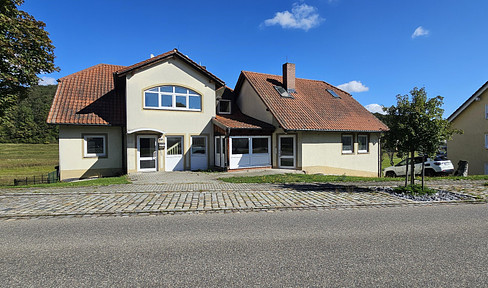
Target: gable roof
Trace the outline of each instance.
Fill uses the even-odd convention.
[[[487,81],[469,98],[456,110],[448,117],[448,121],[451,122],[458,116],[470,105],[488,89],[488,81]]]
[[[61,78],[58,80],[59,84],[46,123],[55,124],[102,125],[123,125],[125,122],[125,100],[123,95],[117,95],[116,87],[114,83],[117,83],[117,88],[122,82],[123,76],[133,71],[146,67],[151,67],[174,57],[181,59],[205,75],[216,83],[216,88],[226,85],[223,81],[184,55],[176,49],[170,51],[130,66],[126,66],[103,64],[99,64]]]
[[[54,124],[72,124],[95,125],[123,125],[125,118],[125,105],[123,97],[117,97],[114,87],[114,82],[113,73],[125,66],[99,64],[69,75],[59,79],[58,87],[47,119],[47,123]]]
[[[235,89],[238,95],[244,81],[247,80],[262,100],[265,105],[269,110],[284,130],[330,131],[353,131],[372,132],[387,131],[388,127],[379,120],[354,99],[350,94],[339,89],[323,81],[312,80],[296,78],[295,83],[296,93],[290,93],[293,98],[282,97],[274,86],[283,86],[282,80],[282,76],[252,72],[242,71]],[[335,97],[328,92],[327,89],[334,91],[340,98]]]
[[[114,73],[117,76],[122,76],[133,71],[150,66],[160,64],[158,63],[166,61],[171,58],[178,58],[184,61],[197,70],[216,82],[216,89],[225,85],[225,82],[218,78],[218,77],[211,73],[204,67],[198,64],[185,55],[180,52],[176,49],[167,52],[153,57],[135,64],[120,69]]]

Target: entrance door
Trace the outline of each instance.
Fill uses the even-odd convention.
[[[191,136],[191,170],[206,170],[208,167],[207,144],[207,137],[205,136]]]
[[[166,139],[165,167],[165,171],[180,171],[184,170],[183,144],[183,136],[167,136]]]
[[[296,160],[296,146],[295,135],[279,135],[279,147],[278,164],[279,168],[292,169],[296,167],[295,158]]]
[[[153,135],[141,135],[137,137],[138,141],[137,141],[138,171],[157,171],[157,156],[158,152],[157,147],[157,136]]]

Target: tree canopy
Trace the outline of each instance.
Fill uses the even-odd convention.
[[[49,143],[56,143],[58,136],[58,126],[47,124],[46,119],[58,85],[49,85],[47,86],[33,86],[28,89],[26,97],[21,100],[17,100],[15,104],[6,109],[4,116],[0,118],[0,143],[30,143],[34,144]]]
[[[390,130],[385,133],[384,141],[385,148],[396,151],[400,156],[405,155],[413,158],[416,152],[423,155],[432,156],[437,152],[441,143],[451,137],[453,133],[458,132],[452,129],[449,122],[442,117],[444,111],[441,107],[443,104],[443,97],[439,96],[428,99],[425,88],[420,88],[415,87],[410,91],[410,95],[397,95],[397,105],[386,108],[387,116],[385,119]],[[411,173],[411,184],[414,184],[414,173]],[[415,164],[411,160],[411,170],[412,172]]]
[[[26,97],[28,86],[37,85],[39,80],[38,74],[43,73],[49,73],[60,70],[54,64],[54,47],[49,37],[49,33],[44,30],[45,24],[27,13],[18,9],[18,6],[23,5],[24,0],[0,0],[0,117],[3,116],[7,108],[15,104],[18,98]]]

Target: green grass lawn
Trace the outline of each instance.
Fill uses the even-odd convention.
[[[50,172],[55,171],[54,167],[58,165],[58,144],[6,144],[0,143],[0,185],[13,185],[13,179],[44,175]]]
[[[58,164],[58,144],[6,144],[0,143],[0,187],[13,187],[14,179],[21,179],[26,177],[30,178],[34,176],[40,179],[40,175],[45,175],[50,172],[55,171],[55,168]],[[63,187],[86,186],[92,186],[130,183],[126,175],[118,177],[111,177],[75,182],[63,182],[47,184],[30,185],[27,187]],[[27,186],[14,186],[18,188]]]
[[[273,183],[277,184],[292,183],[318,183],[341,182],[377,182],[396,181],[400,183],[404,181],[404,177],[390,178],[383,177],[379,178],[371,177],[340,176],[332,175],[310,174],[290,174],[262,175],[264,176],[248,176],[238,177],[220,178],[221,181],[232,183]],[[474,176],[462,177],[458,176],[440,177],[425,177],[425,181],[444,179],[456,181],[457,180],[488,180],[488,175],[472,175]],[[420,183],[421,179],[420,177],[416,177],[416,183]]]
[[[68,187],[91,186],[103,186],[117,184],[127,184],[131,183],[126,175],[122,175],[124,176],[114,177],[100,178],[80,181],[70,182],[61,182],[46,184],[40,184],[24,186],[24,185],[15,186],[5,185],[0,185],[0,188],[11,188],[16,187],[14,188],[37,187]]]
[[[261,176],[252,176],[220,178],[223,182],[238,183],[315,183],[338,182],[354,182],[377,181],[393,181],[397,180],[401,182],[402,178],[376,178],[368,177],[342,176],[331,175],[311,174],[296,174],[288,173],[286,174],[265,175]]]

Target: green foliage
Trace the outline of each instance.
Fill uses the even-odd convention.
[[[48,32],[44,30],[46,23],[39,21],[24,11],[18,10],[18,6],[23,5],[23,0],[0,0],[0,117],[3,116],[7,108],[15,104],[18,99],[22,99],[26,95],[28,86],[36,85],[39,80],[38,74],[43,73],[49,73],[60,70],[54,64],[54,47],[51,42]]]
[[[5,112],[4,117],[0,118],[0,143],[33,143],[31,144],[54,143],[57,141],[58,133],[58,127],[53,125],[47,125],[46,120],[57,86],[55,85],[49,85],[47,86],[34,86],[28,89],[27,97],[19,101],[13,106],[9,107]]]
[[[439,96],[428,99],[427,94],[424,88],[419,89],[416,87],[410,91],[410,95],[397,95],[397,105],[386,108],[387,116],[384,120],[391,130],[386,132],[384,138],[384,144],[389,151],[397,151],[399,157],[411,155],[410,157],[414,157],[416,151],[420,154],[431,156],[436,153],[441,143],[445,140],[449,140],[453,133],[460,132],[452,129],[449,122],[442,117],[444,111],[441,107],[443,104],[443,97]],[[412,172],[411,184],[414,184],[414,177]],[[414,161],[411,161],[411,170],[413,170]]]
[[[400,193],[417,196],[415,195],[432,195],[436,193],[437,193],[437,191],[433,189],[426,187],[425,186],[422,190],[422,185],[406,185],[408,186],[403,186],[395,187],[393,192]]]

